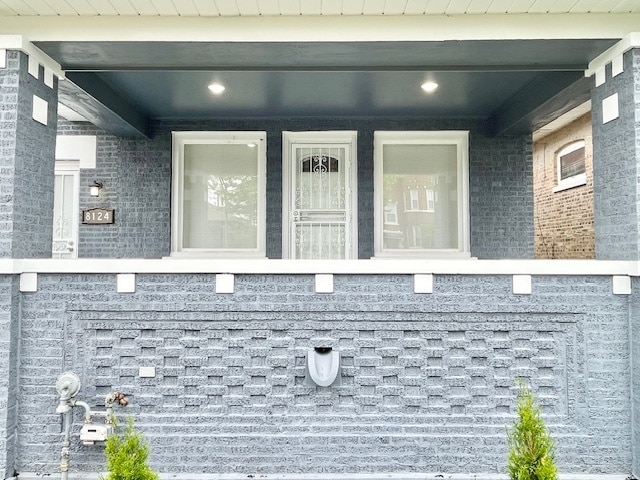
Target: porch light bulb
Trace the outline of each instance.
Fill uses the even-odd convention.
[[[247,147],[251,148],[255,148],[257,146],[256,143],[249,143],[248,142]]]
[[[222,93],[227,88],[223,85],[218,83],[213,83],[208,86],[208,87],[211,92],[216,95],[218,95]]]
[[[430,93],[434,92],[439,86],[439,84],[435,82],[431,81],[427,81],[421,85],[421,87],[425,92]]]
[[[90,192],[90,196],[94,197],[98,197],[99,196],[99,192],[103,185],[101,182],[94,181],[93,183],[89,185],[90,189],[89,194]]]

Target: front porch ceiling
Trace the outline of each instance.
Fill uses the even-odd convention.
[[[245,117],[258,118],[307,116],[324,117],[331,116],[474,118],[485,121],[492,135],[528,133],[590,98],[590,84],[583,74],[589,63],[619,39],[496,40],[367,42],[200,42],[38,41],[34,43],[67,71],[67,81],[61,82],[60,101],[97,125],[119,135],[151,135],[150,122],[159,119],[187,120],[226,117]],[[215,80],[228,86],[223,95],[212,96],[206,86]],[[440,86],[434,94],[426,95],[419,87],[425,80],[436,80]]]

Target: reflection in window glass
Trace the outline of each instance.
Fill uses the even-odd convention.
[[[390,222],[389,210],[385,211],[383,231],[383,249],[388,250],[417,249],[458,249],[458,191],[457,167],[458,158],[456,145],[420,144],[385,144],[383,148],[382,168],[383,193],[382,204],[386,206],[394,205],[405,206],[398,210],[393,222]]]
[[[258,198],[258,149],[245,144],[185,144],[184,149],[183,247],[188,248],[221,249],[253,249],[257,248]]]

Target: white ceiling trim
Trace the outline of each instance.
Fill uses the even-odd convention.
[[[607,50],[590,62],[588,68],[585,72],[585,76],[589,77],[595,74],[598,70],[603,71],[606,65],[611,62],[617,57],[619,57],[629,50],[635,48],[640,48],[640,33],[634,32],[626,36],[618,43]]]
[[[609,14],[593,14],[539,15],[512,15],[402,16],[389,17],[371,16],[223,17],[164,17],[160,16],[114,17],[104,16],[82,17],[28,17],[22,16],[0,17],[3,33],[11,35],[23,35],[34,41],[150,41],[292,42],[407,41],[484,40],[541,39],[622,38],[640,28],[640,14],[613,15]]]
[[[279,16],[320,15],[336,16],[343,15],[428,15],[550,13],[640,13],[640,3],[630,0],[477,0],[396,0],[392,1],[378,0],[109,0],[57,0],[53,1],[15,0],[0,0],[0,15],[40,15],[45,16],[68,15],[118,15],[217,16],[254,16],[275,15]]]
[[[65,79],[65,74],[60,65],[39,49],[32,44],[28,39],[20,35],[0,35],[0,49],[5,50],[17,50],[26,53],[31,59],[49,70],[59,78],[61,79]]]

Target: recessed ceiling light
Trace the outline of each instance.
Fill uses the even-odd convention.
[[[427,81],[421,85],[421,87],[425,92],[430,93],[434,92],[439,86],[439,84],[435,82],[431,81]]]
[[[225,88],[227,88],[223,85],[218,83],[213,83],[209,85],[208,86],[209,90],[214,94],[218,95],[224,92]]]
[[[252,148],[254,148],[258,145],[255,143],[249,143],[248,142],[247,147]]]

